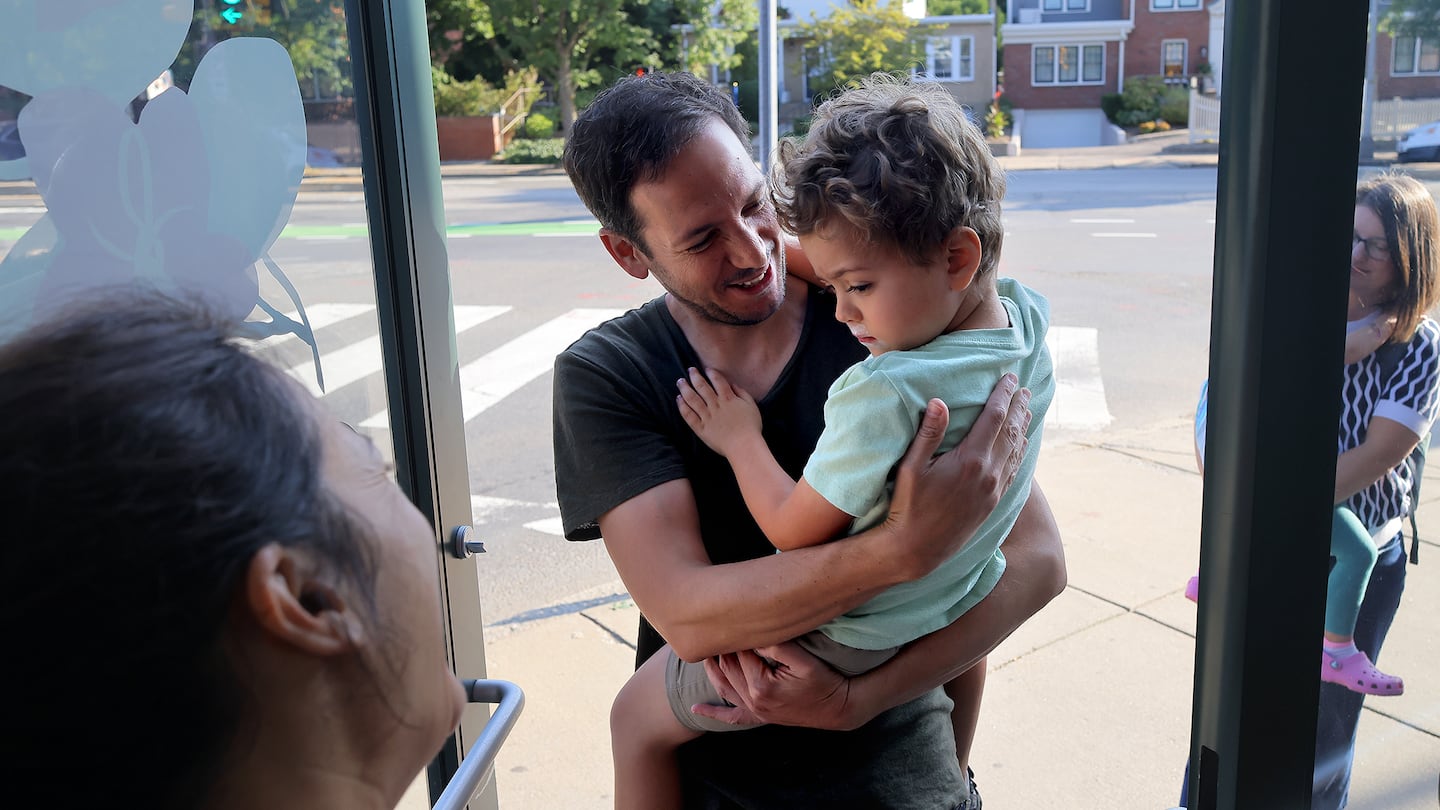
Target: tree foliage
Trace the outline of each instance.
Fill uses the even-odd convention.
[[[644,64],[653,58],[657,43],[650,30],[633,22],[625,0],[490,0],[489,6],[497,37],[491,40],[506,68],[513,69],[532,64],[555,91],[559,105],[562,130],[568,132],[574,120],[576,91],[599,83],[603,79],[599,68],[607,64]],[[644,5],[647,0],[637,0],[636,5]]]
[[[928,0],[926,12],[928,16],[941,16],[987,14],[991,13],[989,0]]]
[[[759,15],[758,3],[748,0],[675,0],[674,8],[679,22],[692,28],[688,40],[674,61],[686,70],[704,76],[712,65],[728,71],[739,66],[743,58],[735,48],[752,35],[758,23]]]
[[[814,18],[801,26],[801,32],[815,43],[823,54],[826,67],[826,78],[823,87],[842,88],[848,82],[878,71],[884,72],[905,71],[917,64],[923,64],[925,51],[922,39],[917,35],[919,26],[902,12],[900,3],[883,0],[854,0],[846,6],[834,6],[827,18]]]
[[[1397,36],[1415,36],[1427,38],[1440,38],[1440,0],[1391,0],[1389,7],[1381,22],[1381,27],[1390,34]]]
[[[286,48],[304,96],[343,97],[352,95],[351,66],[343,4],[337,0],[243,0],[238,3],[196,3],[193,29],[200,35],[188,38],[176,60],[174,71],[177,84],[186,88],[203,54],[219,42],[238,36],[267,37],[275,40]],[[226,12],[239,12],[233,23],[221,16]]]

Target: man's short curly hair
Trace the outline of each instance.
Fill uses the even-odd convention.
[[[1004,234],[1000,207],[1006,180],[981,133],[951,94],[938,84],[876,73],[821,105],[804,140],[782,142],[773,177],[773,194],[782,224],[796,236],[825,231],[843,222],[871,241],[894,244],[917,264],[930,260],[953,228],[966,225],[977,232],[983,252],[978,275],[990,274],[997,264]]]

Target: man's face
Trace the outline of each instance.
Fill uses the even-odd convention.
[[[785,296],[785,264],[780,228],[763,178],[744,146],[722,122],[713,118],[675,157],[658,180],[635,185],[630,199],[640,218],[649,255],[638,251],[633,259],[654,275],[672,297],[700,317],[723,324],[740,325],[760,323],[780,308]]]

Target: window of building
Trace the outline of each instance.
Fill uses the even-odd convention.
[[[973,80],[973,36],[953,36],[931,38],[927,40],[927,52],[926,75],[934,80],[952,82]]]
[[[1202,7],[1202,0],[1151,0],[1151,11],[1185,10],[1198,9]]]
[[[1042,0],[1042,10],[1047,12],[1054,11],[1089,11],[1089,0]]]
[[[1037,45],[1033,47],[1033,62],[1032,85],[1093,84],[1104,83],[1104,70],[1105,48],[1103,44],[1071,45]]]
[[[1417,37],[1397,37],[1393,42],[1392,65],[1392,75],[1440,74],[1440,41],[1428,40]]]
[[[1188,74],[1187,64],[1188,50],[1188,40],[1163,40],[1161,48],[1161,73],[1166,83],[1177,83],[1184,82]]]

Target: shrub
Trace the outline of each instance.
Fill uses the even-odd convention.
[[[1167,87],[1162,97],[1159,112],[1159,118],[1170,125],[1182,127],[1188,126],[1189,92],[1185,87],[1172,85]]]
[[[456,80],[443,70],[432,65],[431,71],[436,116],[466,116],[479,114],[480,94],[484,88],[484,80],[474,79],[467,81]]]
[[[1123,127],[1137,127],[1143,123],[1162,119],[1172,124],[1184,125],[1188,117],[1188,92],[1185,88],[1166,84],[1161,76],[1139,76],[1128,79],[1124,91],[1120,94],[1107,94],[1101,98],[1101,108],[1112,122]]]
[[[494,87],[480,77],[462,81],[451,76],[442,69],[432,65],[431,74],[437,116],[465,116],[488,115],[500,112],[502,105],[523,89],[518,100],[507,112],[513,115],[525,115],[540,96],[538,74],[535,68],[507,72],[504,85],[500,87]]]
[[[1123,96],[1119,93],[1108,93],[1103,95],[1100,100],[1100,106],[1103,113],[1110,122],[1119,125],[1118,116],[1123,107]]]
[[[564,138],[548,138],[544,139],[513,141],[497,158],[500,162],[512,164],[554,164],[560,162],[563,152]]]
[[[553,120],[543,113],[532,113],[525,121],[523,125],[523,134],[526,139],[549,139],[555,134],[555,125]]]
[[[991,138],[1003,138],[1007,132],[1013,127],[1013,119],[1010,113],[997,102],[992,102],[988,108],[984,121],[984,126],[987,136]]]

